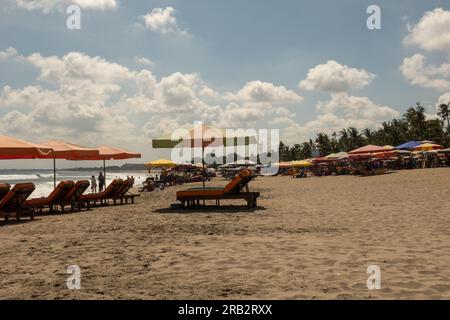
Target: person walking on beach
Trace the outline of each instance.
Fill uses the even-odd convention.
[[[102,192],[104,190],[105,184],[105,180],[104,176],[102,172],[100,172],[99,175],[98,179],[99,187],[99,192]]]
[[[94,174],[91,178],[91,189],[92,193],[97,193],[97,182],[95,177]]]

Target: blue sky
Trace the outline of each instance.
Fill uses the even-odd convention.
[[[374,127],[402,112],[417,101],[423,101],[432,117],[437,102],[450,96],[448,63],[450,51],[446,38],[450,37],[450,4],[446,1],[363,1],[359,0],[323,1],[192,0],[186,1],[92,0],[92,5],[81,8],[81,30],[67,30],[65,7],[78,1],[48,1],[46,6],[40,6],[41,1],[13,0],[0,0],[0,118],[5,125],[0,128],[0,134],[10,135],[38,142],[48,140],[56,134],[63,139],[90,145],[111,143],[143,152],[146,159],[164,155],[150,148],[149,140],[175,128],[203,119],[217,126],[280,127],[282,139],[290,143],[303,141],[319,131],[335,131],[342,125]],[[376,3],[381,9],[382,30],[370,30],[366,27],[367,7]],[[159,9],[163,11],[170,8],[171,22],[164,21],[152,29],[151,24],[159,15],[151,10]],[[73,59],[89,67],[76,71],[71,69]],[[68,111],[78,114],[72,122],[66,115]],[[25,122],[36,130],[20,130]],[[119,123],[125,123],[114,137],[114,129]],[[85,134],[77,134],[76,127],[83,128]],[[142,63],[143,58],[151,60],[152,64]],[[97,66],[96,56],[104,62]],[[74,74],[85,80],[73,79]]]

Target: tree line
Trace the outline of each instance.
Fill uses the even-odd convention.
[[[450,103],[439,105],[436,119],[427,119],[425,113],[425,109],[419,101],[415,106],[408,108],[401,118],[383,122],[378,129],[365,129],[359,130],[353,127],[344,128],[338,132],[333,132],[329,134],[321,132],[317,133],[316,137],[300,144],[287,145],[280,141],[279,153],[280,161],[289,161],[311,158],[313,149],[319,149],[321,157],[322,156],[343,151],[348,152],[368,144],[383,146],[387,145],[396,146],[408,141],[413,140],[419,141],[430,140],[442,145],[450,146]]]

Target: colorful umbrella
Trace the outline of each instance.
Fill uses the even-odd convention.
[[[290,166],[293,167],[309,167],[313,165],[312,163],[302,160],[298,161],[294,161],[290,162]]]
[[[393,149],[392,147],[388,148],[383,147],[374,145],[369,145],[350,151],[349,154],[357,154],[376,153],[381,152],[392,151]]]
[[[147,162],[147,166],[152,167],[156,167],[171,168],[176,166],[176,163],[170,160],[166,159],[160,159],[152,161],[148,163]]]
[[[443,146],[441,145],[429,143],[425,143],[425,144],[420,145],[414,148],[415,151],[427,151],[432,150],[443,149]]]

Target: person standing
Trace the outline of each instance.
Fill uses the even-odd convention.
[[[98,179],[99,187],[99,192],[102,192],[104,190],[105,184],[105,178],[102,172],[100,172],[99,175]]]
[[[91,189],[92,193],[97,193],[97,182],[95,177],[94,174],[91,178]]]

